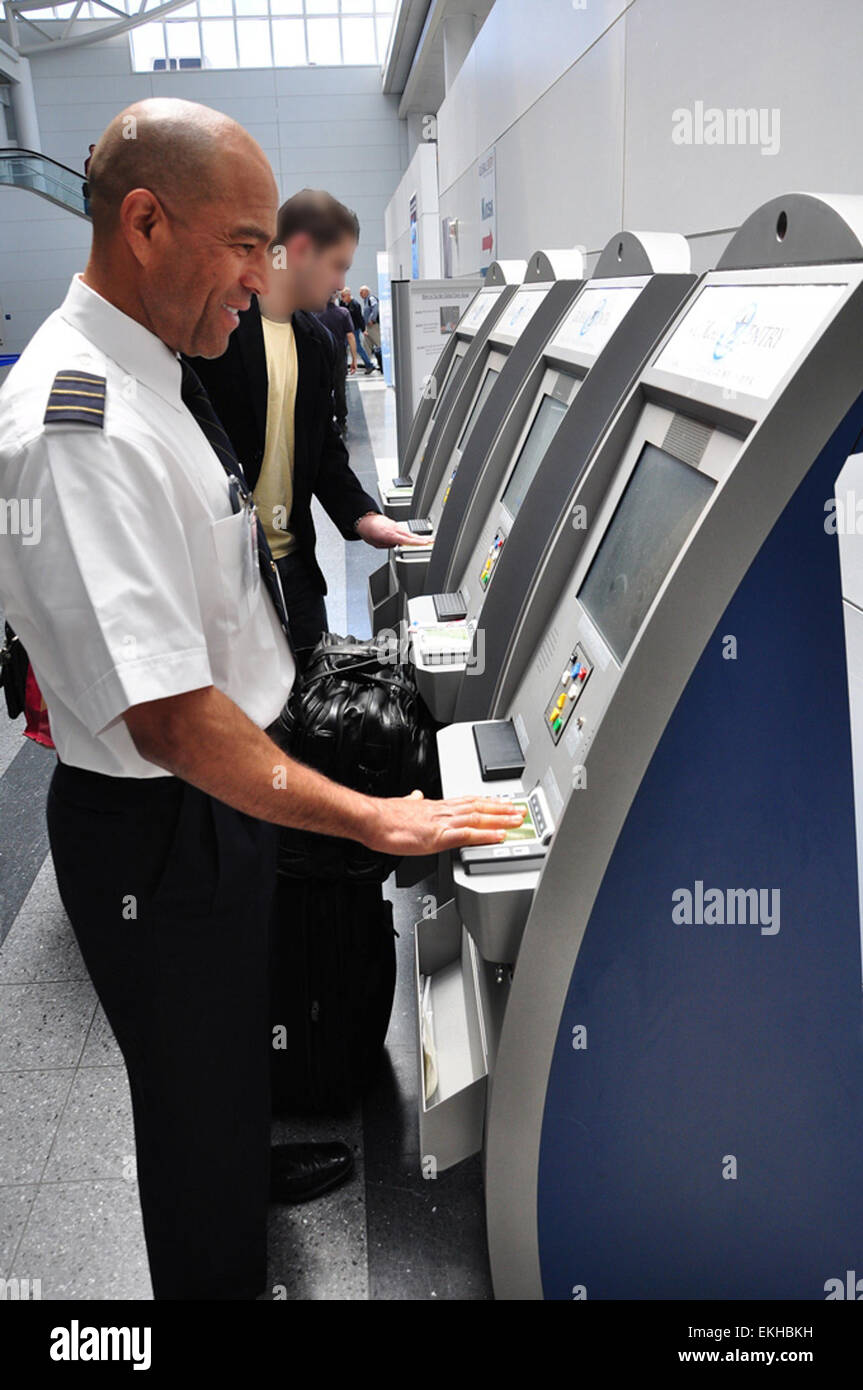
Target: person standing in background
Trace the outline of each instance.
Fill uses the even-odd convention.
[[[363,340],[365,329],[362,306],[359,301],[353,298],[351,288],[346,286],[342,289],[340,297],[342,305],[349,313],[353,322],[358,355],[364,366],[366,375],[374,374],[375,367],[366,351]]]
[[[343,438],[347,433],[347,413],[346,378],[348,374],[355,375],[357,367],[357,337],[350,314],[341,304],[339,294],[335,293],[330,299],[325,308],[316,315],[319,320],[333,336],[337,351],[334,378],[334,415],[338,432]],[[350,366],[346,358],[350,352]]]
[[[379,316],[379,301],[371,292],[367,284],[360,287],[360,297],[363,303],[363,315],[366,332],[372,344],[375,357],[379,369],[383,371],[381,348],[381,338]]]
[[[89,185],[88,181],[90,164],[96,147],[95,144],[90,144],[88,155],[84,163],[84,181],[82,185],[82,193],[84,201],[84,210],[86,215],[90,216],[89,189]]]
[[[292,196],[279,208],[275,241],[270,249],[271,270],[267,292],[252,298],[223,356],[216,359],[193,358],[192,363],[243,466],[280,575],[300,665],[328,627],[325,600],[327,585],[315,555],[316,538],[311,505],[315,495],[346,541],[361,539],[376,548],[422,543],[422,539],[383,516],[350,467],[347,450],[335,427],[333,416],[333,379],[345,357],[314,313],[343,283],[355,252],[360,229],[355,214],[325,191],[305,189]]]

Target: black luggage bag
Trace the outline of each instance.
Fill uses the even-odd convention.
[[[384,899],[381,884],[294,878],[278,875],[271,946],[272,1020],[271,1084],[274,1113],[342,1114],[352,1108],[381,1060],[393,1002],[396,976],[395,940],[391,903]]]
[[[383,898],[382,884],[400,861],[344,839],[285,828],[281,833],[271,948],[272,1091],[274,1112],[343,1113],[355,1104],[382,1057],[397,976],[391,903]],[[434,723],[419,696],[412,665],[395,660],[385,644],[326,634],[317,646],[271,734],[286,752],[344,785],[377,796],[404,796],[417,787],[430,797],[440,794]]]

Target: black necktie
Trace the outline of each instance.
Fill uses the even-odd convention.
[[[229,437],[220,422],[200,379],[187,361],[181,358],[182,375],[181,396],[184,403],[198,424],[222,465],[228,478],[235,478],[246,495],[252,495]],[[272,600],[282,628],[293,650],[289,621],[279,577],[262,522],[256,512],[257,551],[261,576]]]

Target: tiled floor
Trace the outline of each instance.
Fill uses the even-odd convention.
[[[0,1277],[40,1279],[43,1299],[148,1299],[151,1295],[135,1176],[130,1104],[124,1068],[57,895],[44,824],[44,800],[53,755],[25,740],[3,714],[0,718],[0,1229]],[[470,1161],[428,1183],[420,1176],[416,1108],[412,928],[426,884],[399,891],[390,881],[384,891],[394,900],[399,952],[399,979],[385,1067],[358,1112],[345,1122],[277,1122],[274,1138],[341,1137],[351,1144],[357,1159],[356,1177],[338,1192],[312,1205],[271,1211],[269,1282],[276,1298],[299,1299],[483,1299],[491,1296],[485,1246],[479,1161]],[[367,636],[366,577],[384,558],[361,543],[346,545],[328,518],[317,509],[318,555],[329,582],[328,613],[331,630]],[[349,442],[353,468],[374,493],[374,456],[395,456],[393,397],[378,379],[349,384]]]

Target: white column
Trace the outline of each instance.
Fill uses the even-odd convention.
[[[477,20],[474,14],[457,14],[444,19],[442,27],[443,35],[445,92],[449,92],[451,85],[464,62],[476,37],[477,29]]]
[[[19,147],[37,151],[41,151],[41,142],[35,98],[29,62],[22,57],[19,61],[16,79],[12,84],[11,94]]]

